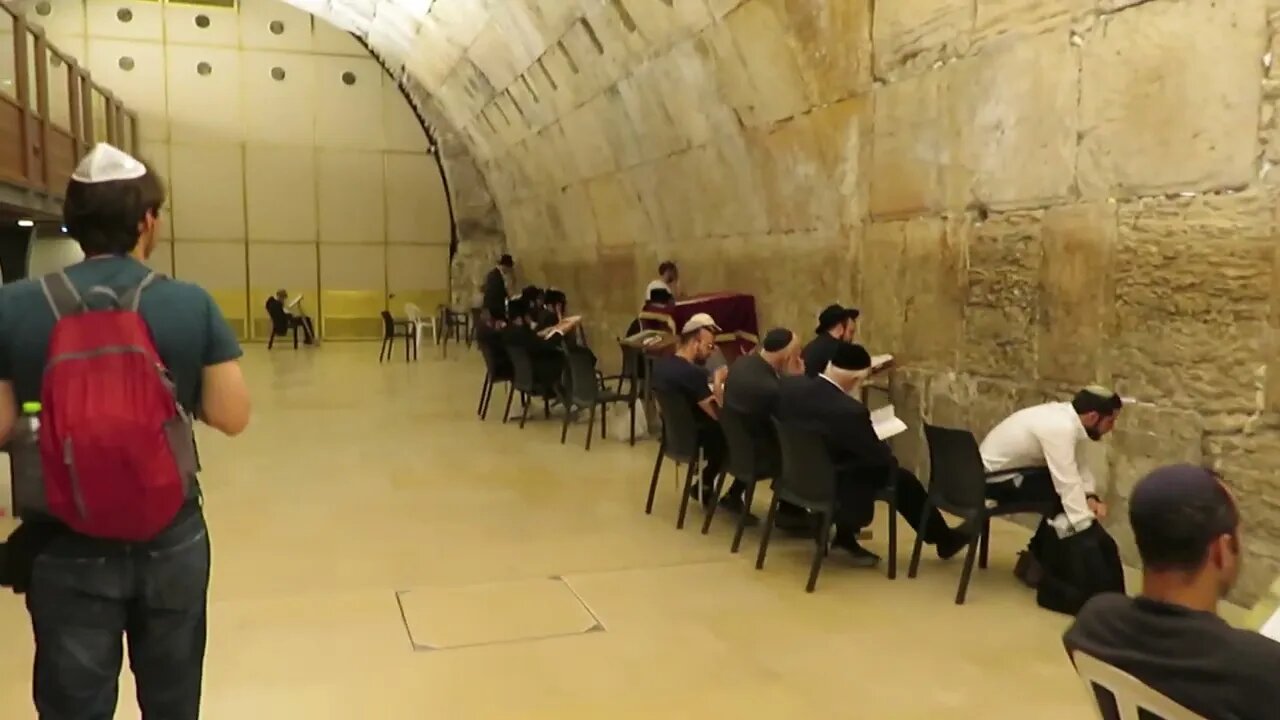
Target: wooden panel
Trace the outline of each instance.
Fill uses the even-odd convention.
[[[50,173],[49,184],[49,190],[51,194],[60,197],[64,196],[66,187],[77,163],[74,141],[70,133],[56,127],[51,129],[49,136],[48,156]]]
[[[321,290],[321,334],[326,339],[376,339],[382,337],[382,323],[379,313],[385,308],[386,298],[381,292],[365,291]]]
[[[6,97],[0,97],[0,178],[25,185],[24,166],[24,157],[27,151],[23,144],[22,125],[24,121],[23,112],[16,102]]]

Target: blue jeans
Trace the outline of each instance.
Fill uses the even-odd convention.
[[[34,699],[40,720],[111,720],[115,713],[123,654],[123,639],[127,634],[130,666],[136,680],[137,698],[144,720],[194,720],[199,714],[206,635],[206,616],[210,553],[207,529],[199,504],[191,503],[158,538],[141,545],[91,539],[68,532],[54,540],[36,560],[27,600],[35,638]]]

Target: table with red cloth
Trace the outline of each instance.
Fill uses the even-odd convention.
[[[646,318],[655,319],[659,316],[666,316],[668,328],[672,333],[677,333],[692,316],[699,313],[709,314],[723,331],[716,337],[716,341],[730,362],[737,356],[751,352],[759,342],[757,316],[754,296],[740,293],[720,292],[695,296],[667,306],[647,304],[642,315],[642,321]]]

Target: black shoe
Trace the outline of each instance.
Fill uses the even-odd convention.
[[[951,530],[944,539],[935,544],[936,551],[940,559],[947,560],[953,557],[968,546],[970,540],[963,534],[952,531]]]
[[[1019,552],[1014,571],[1015,577],[1029,588],[1037,589],[1044,576],[1043,568],[1037,559],[1028,551]]]
[[[726,495],[718,501],[719,508],[727,512],[739,515],[745,514],[744,526],[753,527],[759,525],[760,521],[758,517],[750,513],[746,513],[746,509],[742,497],[734,495]]]
[[[855,540],[849,540],[837,538],[834,545],[848,552],[851,557],[851,563],[854,567],[865,568],[872,568],[877,566],[880,562],[881,558],[874,553],[864,548]]]

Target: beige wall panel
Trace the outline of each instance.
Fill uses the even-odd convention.
[[[248,247],[249,269],[249,284],[255,293],[271,293],[279,289],[287,289],[292,297],[300,293],[307,295],[304,301],[312,308],[316,307],[318,285],[318,252],[315,244],[251,243]],[[263,297],[250,297],[252,309],[258,311],[267,298]]]
[[[394,293],[409,291],[440,290],[448,288],[449,282],[449,248],[445,246],[433,246],[389,244],[386,249],[387,257],[387,287],[389,292]]]
[[[316,73],[316,138],[318,145],[341,146],[369,149],[381,149],[384,145],[382,111],[383,107],[382,86],[384,72],[374,60],[367,58],[313,56]],[[344,72],[352,72],[356,78],[353,85],[343,83]]]
[[[162,4],[155,2],[146,2],[138,0],[85,0],[86,35],[96,38],[116,38],[153,40],[163,37]],[[124,21],[117,13],[128,11],[128,22]],[[54,4],[71,3],[67,0],[53,0]]]
[[[250,242],[269,241],[302,242],[314,243],[317,238],[317,204],[314,148],[309,147],[293,147],[249,144],[245,149],[246,167],[248,234]]]
[[[31,7],[27,12],[27,17],[30,22],[43,28],[51,38],[65,37],[74,35],[80,36],[85,34],[85,9],[83,0],[51,0],[46,7],[48,15],[41,15],[36,8],[36,3],[27,3]]]
[[[167,78],[165,48],[161,43],[93,38],[88,42],[87,63],[95,80],[115,93],[127,106],[138,111],[140,118],[140,133],[143,140],[165,140],[168,136],[166,77]],[[132,69],[124,70],[120,64],[126,58],[132,61]]]
[[[166,42],[170,43],[206,45],[235,48],[239,46],[239,19],[237,11],[233,9],[187,5],[170,3],[165,5]],[[206,17],[209,24],[205,27],[201,27],[196,23],[199,16]],[[250,4],[265,4],[258,0],[250,0]]]
[[[147,265],[156,272],[173,277],[174,271],[174,261],[173,246],[171,242],[163,241],[157,244],[147,261]]]
[[[313,49],[316,53],[344,55],[359,57],[368,57],[367,51],[347,33],[319,18],[314,18]]]
[[[250,141],[311,146],[315,141],[316,108],[315,89],[316,66],[312,56],[294,53],[246,51],[242,54],[242,77],[245,108],[245,137]],[[279,81],[272,74],[277,68],[285,74]]]
[[[196,141],[201,142],[236,141],[242,137],[244,125],[242,116],[240,54],[238,50],[208,47],[169,45],[167,71],[171,138],[175,141]],[[208,63],[212,71],[207,75],[199,75],[198,70],[199,63]]]
[[[240,34],[242,47],[249,49],[308,51],[312,50],[312,20],[308,13],[280,2],[251,1],[240,4]],[[272,23],[278,21],[282,25],[280,35],[272,32]]]
[[[319,245],[321,287],[326,291],[370,291],[384,293],[386,288],[386,247],[378,245],[323,245]]]
[[[81,262],[85,256],[78,242],[70,237],[55,236],[34,238],[29,247],[27,269],[28,277],[41,277],[48,274],[58,272],[71,265]]]
[[[245,227],[242,149],[240,145],[192,145],[176,144],[171,147],[171,179],[174,237],[180,240],[214,240],[245,237]]]
[[[173,246],[175,278],[200,285],[211,292],[243,291],[247,288],[246,264],[246,246],[241,242],[179,243]]]
[[[165,185],[167,195],[167,199],[162,209],[161,216],[160,235],[163,240],[172,240],[173,234],[172,195],[172,174],[169,145],[165,142],[152,142],[144,141],[141,146],[140,157],[151,165],[154,171],[158,173]]]
[[[317,157],[319,201],[320,241],[324,243],[383,243],[385,239],[385,220],[383,178],[383,157],[381,153],[321,149]]]
[[[450,226],[447,203],[439,170],[434,158],[425,154],[386,153],[385,158],[387,221],[387,241],[393,243],[449,245],[450,240]]]
[[[385,148],[391,150],[400,150],[412,152],[425,152],[429,146],[426,135],[411,105],[405,98],[395,83],[384,81],[382,85],[383,111],[383,118],[385,125]]]

